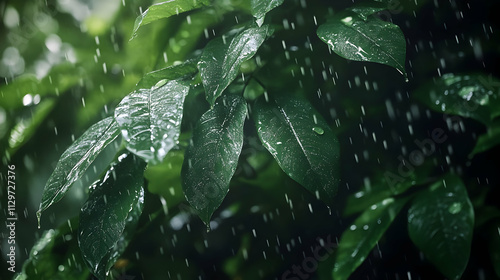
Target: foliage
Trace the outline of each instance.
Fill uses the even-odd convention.
[[[327,279],[346,279],[364,271],[368,259],[376,261],[374,247],[389,247],[399,241],[390,238],[394,231],[411,245],[409,255],[425,255],[423,263],[435,279],[437,273],[450,279],[469,278],[479,266],[473,257],[488,261],[487,274],[499,276],[499,211],[492,186],[499,176],[490,166],[481,171],[481,160],[493,158],[489,152],[498,148],[500,91],[498,81],[485,70],[467,73],[436,73],[419,64],[429,58],[407,46],[413,40],[426,40],[425,35],[408,32],[410,23],[425,27],[411,13],[425,13],[433,5],[430,0],[414,6],[379,0],[353,1],[213,0],[177,0],[145,4],[110,1],[85,19],[78,19],[77,7],[52,7],[35,3],[8,3],[5,15],[44,9],[40,14],[54,15],[30,35],[30,46],[10,40],[5,51],[21,53],[2,74],[7,77],[0,88],[0,142],[3,164],[34,165],[32,157],[51,174],[36,177],[44,186],[36,216],[39,226],[55,227],[52,210],[79,191],[85,194],[70,205],[78,210],[79,216],[41,234],[15,279],[90,279],[113,279],[118,275],[138,275],[147,280],[168,277],[230,279],[285,278],[303,268],[301,273]],[[475,49],[469,55],[498,57],[494,42]],[[5,16],[5,38],[15,38],[18,30]],[[56,148],[41,149],[37,142],[56,143]],[[28,63],[25,75],[15,69],[22,61]],[[462,133],[471,130],[472,138],[462,142]],[[488,254],[480,254],[481,246],[488,246]],[[26,177],[17,186],[29,185]],[[432,46],[442,51],[449,45]],[[44,53],[32,46],[43,46]]]

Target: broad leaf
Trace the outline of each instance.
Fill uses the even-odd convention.
[[[337,191],[339,180],[339,143],[336,137],[321,116],[311,105],[307,100],[291,96],[287,96],[280,98],[273,99],[259,98],[254,108],[254,117],[260,138],[263,144],[276,160],[284,172],[289,176],[325,202],[331,203]]]
[[[262,20],[269,11],[283,4],[284,0],[251,0],[251,11],[253,16],[258,20]]]
[[[72,183],[79,179],[96,158],[112,141],[118,137],[119,133],[118,125],[111,116],[100,121],[92,126],[65,151],[62,155],[54,171],[48,180],[43,191],[41,204],[37,212],[38,222],[40,222],[41,213],[54,203],[60,200],[68,190]]]
[[[228,191],[230,181],[236,169],[243,142],[243,126],[247,112],[246,103],[242,97],[230,95],[224,95],[213,108],[205,113],[198,122],[193,133],[192,145],[186,150],[184,162],[182,169],[182,186],[187,200],[198,212],[201,219],[208,225],[212,215],[222,202]]]
[[[474,224],[474,211],[466,190],[464,185],[460,179],[454,175],[447,175],[440,181],[435,183],[428,189],[416,196],[408,213],[408,227],[409,235],[413,242],[424,254],[429,261],[449,279],[459,279],[467,266],[471,247],[471,242]]]
[[[383,21],[375,17],[369,17],[364,20],[366,14],[360,14],[356,12],[348,11],[332,16],[325,24],[320,25],[317,31],[317,35],[326,43],[330,46],[335,53],[347,59],[358,61],[376,62],[394,67],[402,74],[406,76],[405,67],[406,44],[404,36],[399,27],[391,23]]]
[[[55,100],[49,99],[38,104],[32,114],[31,118],[27,119],[23,119],[15,125],[10,134],[9,141],[9,151],[10,157],[18,149],[24,145],[34,134],[42,123],[46,118],[52,111],[55,105]]]
[[[127,149],[143,159],[147,162],[154,164],[161,163],[168,151],[176,145],[179,137],[181,121],[183,113],[183,106],[184,100],[189,90],[189,83],[173,80],[162,85],[156,86],[149,89],[140,89],[133,92],[124,98],[120,103],[115,110],[115,118],[121,129],[123,137],[127,142]]]
[[[500,145],[500,121],[496,121],[489,127],[487,133],[480,135],[473,150],[469,155],[469,158],[471,158],[475,155],[489,150],[496,146]]]
[[[500,101],[500,92],[497,88],[500,84],[499,80],[483,75],[457,75],[451,74],[446,74],[432,82],[425,84],[416,91],[414,95],[419,100],[435,111],[450,114],[458,115],[463,117],[472,118],[481,122],[486,125],[490,124],[493,118],[499,114],[498,106]]]
[[[184,76],[188,76],[193,74],[198,71],[197,66],[197,61],[191,60],[178,65],[171,66],[148,73],[137,83],[136,89],[149,89],[155,86],[163,80],[174,80]]]
[[[218,37],[212,40],[205,46],[198,66],[206,93],[206,98],[212,107],[216,100],[235,78],[237,77],[241,64],[254,56],[262,43],[273,33],[273,29],[267,25],[260,27],[250,27],[245,29],[230,39],[225,37]]]
[[[143,161],[131,155],[124,154],[119,157],[119,162],[113,165],[101,181],[96,184],[87,201],[83,206],[80,213],[80,223],[78,241],[84,259],[93,273],[100,279],[105,279],[106,274],[116,259],[124,250],[128,241],[123,237],[126,226],[130,224],[134,227],[142,210],[144,199],[144,193],[143,186],[144,182],[143,173],[146,165]]]
[[[45,231],[32,248],[28,258],[23,265],[22,272],[16,275],[14,279],[19,280],[34,279],[32,280],[42,279],[65,280],[69,279],[78,280],[88,280],[90,273],[86,268],[79,249],[77,241],[77,232],[76,228],[78,224],[78,219],[73,219],[68,221],[58,228]]]
[[[137,36],[137,32],[140,27],[148,24],[155,21],[173,16],[185,12],[202,7],[209,4],[211,2],[208,0],[167,0],[167,1],[151,5],[150,7],[139,16],[136,19],[134,26],[132,35],[131,40]]]
[[[337,280],[348,279],[352,272],[363,262],[391,224],[408,199],[400,199],[388,198],[380,202],[373,205],[359,216],[349,228],[343,232],[336,255],[336,260],[333,271],[333,279]]]

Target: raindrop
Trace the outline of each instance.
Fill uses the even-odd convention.
[[[319,135],[323,135],[324,134],[324,130],[320,127],[313,127],[312,129],[315,133]]]
[[[455,214],[459,213],[462,209],[462,204],[458,202],[456,202],[452,204],[448,209],[448,210],[451,214]]]

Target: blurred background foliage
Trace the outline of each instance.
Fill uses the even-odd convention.
[[[182,151],[169,153],[167,163],[147,169],[145,176],[149,183],[144,212],[132,242],[110,272],[110,280],[126,275],[142,279],[280,279],[283,272],[302,262],[322,240],[337,240],[359,212],[378,200],[386,190],[384,172],[397,172],[401,156],[417,148],[413,141],[428,138],[433,129],[441,127],[449,138],[411,174],[411,181],[426,186],[445,173],[451,172],[459,175],[465,183],[476,213],[476,230],[473,238],[471,257],[463,279],[492,279],[500,276],[500,242],[495,230],[500,223],[499,204],[498,146],[488,143],[488,152],[469,157],[479,137],[489,130],[493,140],[482,141],[498,143],[498,121],[490,127],[470,117],[451,123],[444,112],[434,111],[414,96],[422,86],[447,73],[478,73],[487,78],[499,74],[500,36],[496,19],[500,6],[496,1],[396,1],[380,16],[397,24],[406,36],[408,82],[395,70],[383,65],[348,61],[330,53],[327,46],[315,36],[316,22],[324,22],[327,14],[351,6],[353,1],[306,1],[292,0],[267,15],[269,21],[283,27],[282,41],[271,38],[259,55],[266,64],[254,74],[272,91],[303,92],[335,130],[341,143],[341,185],[336,208],[330,209],[283,173],[269,154],[256,144],[259,140],[252,126],[246,126],[248,139],[243,148],[242,159],[228,195],[212,220],[210,233],[189,208],[183,197],[178,174],[183,155]],[[8,164],[16,165],[16,208],[19,216],[16,231],[18,273],[38,238],[41,253],[26,264],[26,272],[37,264],[41,279],[89,279],[89,273],[83,264],[72,227],[88,192],[87,187],[99,177],[120,147],[115,145],[108,148],[62,201],[47,211],[38,230],[35,215],[44,185],[63,151],[94,122],[112,114],[113,109],[146,73],[187,59],[194,50],[202,48],[210,37],[227,31],[225,27],[251,19],[246,2],[239,0],[215,0],[213,7],[182,14],[144,26],[135,39],[130,40],[136,17],[153,1],[44,0],[0,1],[0,141],[3,175]],[[436,279],[440,275],[411,242],[406,231],[406,215],[399,215],[366,260],[353,275],[351,279]],[[201,94],[190,94],[187,99],[183,125],[193,124],[208,107]],[[334,257],[330,255],[310,277],[325,279],[331,275]],[[259,83],[250,82],[244,96],[251,100],[264,91]],[[1,279],[10,279],[12,275],[1,260]],[[6,209],[6,190],[2,181],[0,208]],[[257,67],[253,59],[240,70],[251,72]],[[498,91],[500,84],[486,79],[486,86]],[[6,239],[2,238],[2,258],[5,258]],[[492,107],[497,117],[500,107]],[[366,195],[352,196],[362,190]],[[367,202],[355,198],[373,198]],[[6,236],[6,227],[0,230]]]

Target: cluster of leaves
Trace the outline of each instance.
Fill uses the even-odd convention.
[[[133,237],[143,210],[146,191],[162,195],[171,204],[177,204],[185,198],[208,228],[212,216],[226,197],[235,174],[258,173],[256,159],[247,156],[244,151],[266,148],[283,172],[329,206],[333,208],[340,179],[340,153],[339,142],[330,122],[311,103],[309,93],[304,93],[305,86],[294,90],[279,83],[285,73],[305,70],[293,65],[286,69],[276,57],[277,46],[283,45],[285,56],[289,56],[284,42],[289,35],[288,28],[276,25],[272,17],[274,11],[301,3],[262,0],[240,1],[176,0],[152,5],[135,20],[130,45],[158,20],[179,16],[189,22],[170,38],[171,48],[162,53],[164,57],[176,58],[176,62],[155,63],[154,71],[143,75],[131,93],[123,97],[114,109],[80,136],[62,155],[44,190],[37,216],[62,199],[72,185],[88,171],[98,156],[111,144],[124,139],[114,161],[101,178],[91,186],[88,199],[81,209],[77,230],[64,228],[46,233],[35,247],[19,278],[29,277],[42,256],[47,256],[60,238],[77,241],[80,251],[77,255],[98,279],[104,279]],[[461,177],[451,173],[427,181],[428,172],[411,178],[386,180],[382,175],[378,183],[350,196],[344,211],[346,215],[358,215],[354,222],[342,235],[331,276],[335,279],[347,279],[366,258],[399,213],[406,209],[408,214],[408,232],[412,241],[445,276],[452,279],[459,279],[467,266],[475,224],[474,208]],[[375,62],[393,67],[406,78],[405,64],[406,42],[398,26],[380,19],[376,14],[387,8],[387,1],[366,1],[338,11],[328,11],[323,22],[314,18],[317,26],[313,33],[332,51],[349,60]],[[490,149],[498,144],[498,94],[484,85],[485,76],[446,75],[422,88],[416,95],[427,106],[438,111],[479,120],[488,126],[488,133],[480,137],[470,157]],[[21,123],[11,130],[8,152],[10,156],[29,139],[38,125],[52,109],[55,101],[48,99],[40,103],[30,125]],[[58,88],[64,90],[78,83],[79,79],[66,79],[47,78],[36,82],[38,86],[56,83]],[[32,85],[19,78],[1,91],[16,95],[35,89],[20,89]],[[221,33],[197,46],[197,39],[212,26],[217,26]],[[234,13],[241,18],[232,23],[219,19],[219,13]],[[445,105],[461,101],[474,105],[474,109]],[[253,176],[237,175],[241,181]],[[498,260],[498,253],[492,253],[492,261]],[[251,141],[255,135],[260,141]],[[174,43],[182,40],[182,46]]]

